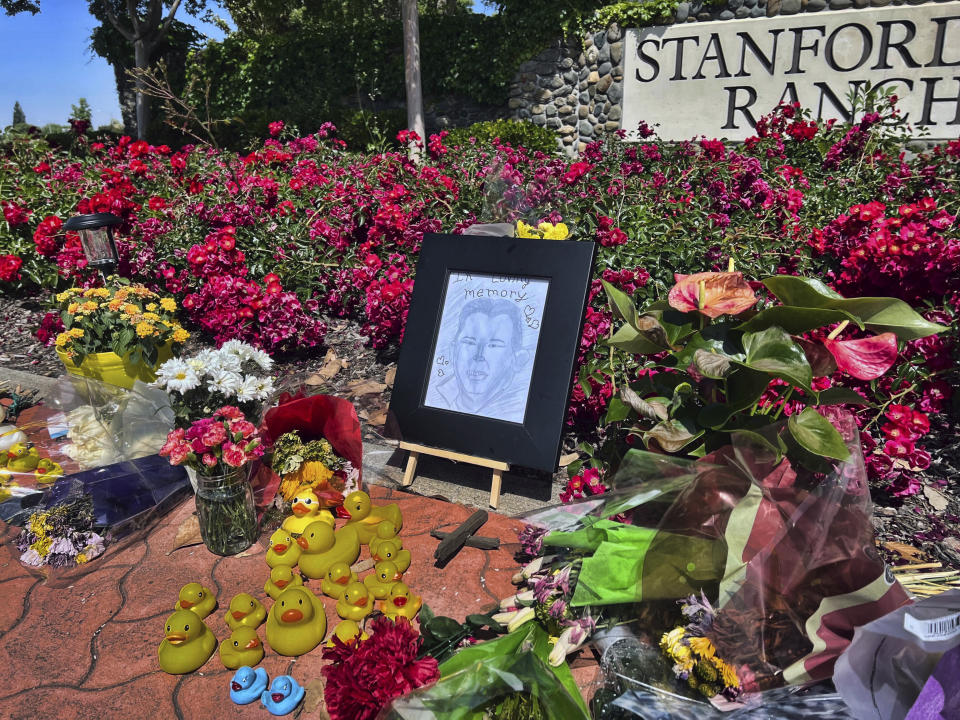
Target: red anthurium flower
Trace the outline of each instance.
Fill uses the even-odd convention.
[[[737,315],[754,306],[759,301],[741,273],[737,272],[704,272],[690,275],[675,274],[676,285],[669,291],[668,300],[671,307],[683,312],[699,311],[712,318],[725,314]]]
[[[831,339],[824,340],[824,345],[834,357],[840,370],[860,380],[871,380],[881,376],[894,364],[897,356],[897,342],[895,334],[887,332],[870,338],[843,341]]]

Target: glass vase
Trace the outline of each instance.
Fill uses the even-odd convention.
[[[253,490],[248,478],[250,466],[243,466],[225,474],[208,476],[197,474],[196,506],[202,539],[209,550],[215,554],[223,556],[234,555],[250,547],[256,539],[258,532]]]

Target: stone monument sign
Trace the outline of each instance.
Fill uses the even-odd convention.
[[[893,88],[900,99],[898,106],[908,123],[927,130],[931,139],[954,139],[960,135],[960,2],[949,2],[752,19],[733,22],[704,22],[626,30],[625,36],[621,128],[632,132],[641,120],[656,125],[661,139],[684,140],[700,135],[742,140],[754,134],[755,121],[781,102],[798,101],[819,119],[852,120],[848,93],[867,84]]]

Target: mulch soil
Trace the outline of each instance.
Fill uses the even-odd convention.
[[[956,480],[960,475],[960,423],[941,416],[931,418],[933,431],[921,441],[932,456],[931,467],[921,475],[923,486],[917,494],[904,498],[895,498],[875,489],[873,521],[881,554],[892,564],[940,562],[947,568],[960,569],[960,492]],[[384,439],[383,431],[396,366],[397,348],[388,348],[385,353],[377,353],[369,345],[358,323],[335,318],[327,320],[326,347],[311,349],[276,362],[279,387],[294,388],[307,384],[317,391],[350,398],[357,407],[366,439]],[[12,298],[0,296],[0,395],[4,367],[52,377],[62,374],[62,366],[52,348],[44,347],[33,334],[47,309],[45,298]],[[576,437],[566,437],[564,443],[564,453],[576,446]],[[199,349],[202,343],[192,340],[185,353]]]

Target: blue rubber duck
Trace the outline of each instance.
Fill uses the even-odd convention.
[[[292,676],[286,675],[276,676],[269,691],[264,691],[261,696],[261,704],[272,714],[278,716],[286,715],[292,712],[304,698],[305,691]]]
[[[260,698],[267,688],[268,678],[266,671],[262,668],[255,669],[248,666],[241,666],[231,680],[230,699],[238,705],[250,704]]]

